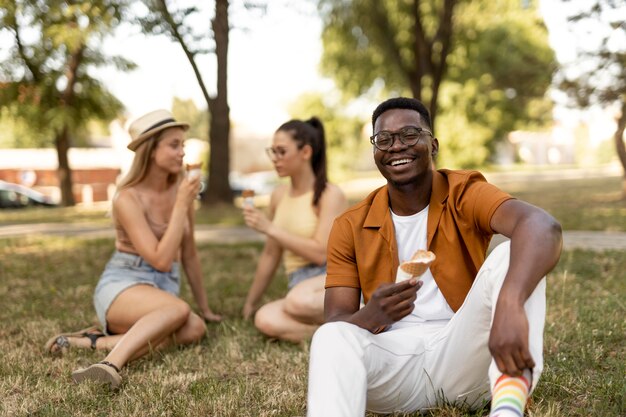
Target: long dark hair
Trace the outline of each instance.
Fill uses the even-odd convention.
[[[326,153],[325,134],[323,125],[320,119],[315,116],[305,121],[294,119],[287,122],[280,126],[277,131],[282,131],[291,135],[293,140],[297,142],[299,149],[306,145],[311,146],[312,150],[311,166],[315,176],[313,203],[314,207],[318,205],[322,193],[326,187],[327,183],[327,172]]]

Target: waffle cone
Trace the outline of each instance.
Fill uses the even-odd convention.
[[[202,163],[194,163],[192,164],[186,164],[187,173],[187,177],[190,179],[194,179],[201,176],[201,169]]]
[[[435,254],[432,252],[423,250],[419,250],[412,256],[411,260],[403,262],[398,269],[396,280],[398,282],[422,275],[436,258]]]

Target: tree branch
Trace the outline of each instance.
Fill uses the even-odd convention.
[[[191,65],[204,97],[207,104],[210,108],[212,99],[208,92],[198,67],[194,59],[195,55],[189,48],[185,42],[179,30],[179,25],[173,19],[167,7],[165,0],[157,0],[158,2],[159,9],[163,17],[169,28],[171,34],[181,46],[188,60]]]
[[[432,42],[428,40],[422,25],[422,16],[420,8],[420,4],[421,0],[414,0],[412,11],[413,11],[414,25],[414,52],[419,75],[420,78],[426,75],[432,74],[433,69],[432,62]]]
[[[72,105],[74,97],[74,88],[76,84],[78,76],[78,69],[82,61],[83,56],[85,49],[85,45],[81,44],[79,48],[74,52],[70,56],[67,69],[65,73],[67,81],[66,86],[61,96],[61,100],[62,106],[70,107]]]
[[[24,46],[21,39],[20,32],[20,28],[17,22],[17,19],[15,15],[13,15],[13,27],[12,27],[19,55],[22,60],[30,73],[31,73],[34,83],[39,83],[41,79],[41,75],[36,67],[27,56]]]

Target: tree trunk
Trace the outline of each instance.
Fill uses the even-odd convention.
[[[435,122],[438,110],[438,99],[440,86],[447,69],[446,61],[451,47],[453,28],[452,19],[456,0],[445,0],[439,15],[437,31],[432,38],[428,37],[424,28],[423,19],[420,8],[421,0],[414,0],[412,5],[413,17],[413,34],[414,72],[407,75],[413,96],[422,102],[424,97],[428,97],[429,103],[424,103],[430,110],[433,133],[435,129]],[[424,94],[424,77],[430,77],[430,94]]]
[[[63,206],[71,206],[75,205],[75,201],[73,193],[72,171],[69,165],[68,152],[70,147],[69,134],[69,126],[65,122],[62,129],[56,133],[55,144],[58,160],[58,172],[59,184],[61,192],[61,201]],[[75,97],[74,88],[77,78],[77,72],[82,60],[85,45],[81,45],[70,57],[66,71],[67,84],[61,96],[59,106],[62,108],[68,108],[72,106]]]
[[[58,168],[57,172],[61,194],[61,202],[63,206],[71,206],[75,205],[75,201],[73,193],[73,187],[71,178],[72,172],[70,167],[68,158],[69,144],[69,134],[67,124],[56,134],[55,143],[58,159]]]
[[[433,43],[438,42],[440,53],[436,59],[433,56],[432,92],[430,106],[433,134],[435,129],[435,121],[438,110],[438,100],[440,85],[446,73],[447,67],[447,56],[451,48],[453,27],[452,22],[453,13],[455,5],[455,0],[445,0],[441,14],[439,27]]]
[[[228,0],[216,0],[216,13],[212,23],[215,40],[217,63],[217,92],[215,97],[209,101],[210,123],[209,141],[210,145],[209,156],[209,178],[207,191],[204,195],[203,203],[207,204],[216,203],[223,203],[232,204],[233,198],[229,182],[230,151],[229,146],[230,122],[227,89],[227,58],[229,39]]]
[[[617,128],[615,133],[614,138],[616,149],[617,154],[623,169],[622,186],[622,198],[626,200],[626,145],[624,141],[624,134],[626,127],[626,101],[622,102],[621,114],[617,122]]]

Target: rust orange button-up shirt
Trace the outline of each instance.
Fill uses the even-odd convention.
[[[433,276],[439,288],[450,307],[455,311],[460,308],[486,255],[489,243],[494,233],[489,224],[495,211],[503,202],[513,197],[488,183],[480,172],[443,170],[434,171],[432,191],[428,209],[427,240],[428,249],[436,254],[436,259],[430,267]],[[366,199],[349,209],[335,220],[329,239],[328,248],[326,288],[343,287],[360,288],[366,304],[379,284],[394,282],[399,261],[393,223],[390,212],[387,186],[383,186],[370,194]]]

